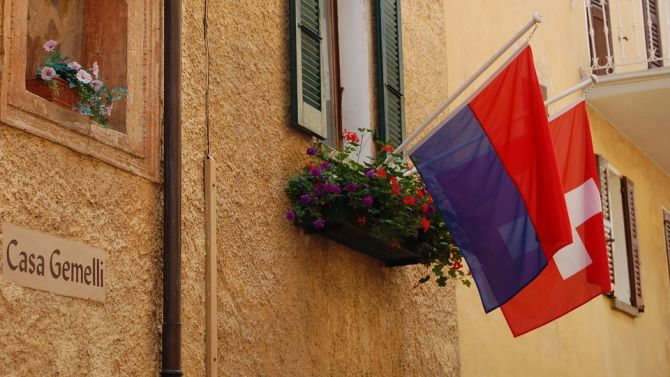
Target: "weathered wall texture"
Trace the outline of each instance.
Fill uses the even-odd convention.
[[[454,286],[411,288],[425,270],[420,266],[390,269],[361,254],[315,235],[306,235],[283,218],[289,203],[283,191],[287,180],[303,166],[310,136],[290,127],[289,105],[288,2],[276,0],[259,5],[246,2],[210,2],[209,16],[211,81],[210,96],[211,151],[218,164],[218,342],[219,376],[409,376],[460,375]],[[93,246],[107,251],[107,298],[104,304],[23,288],[0,278],[0,375],[119,376],[155,376],[160,369],[161,280],[161,190],[157,184],[0,123],[0,223],[8,222]],[[205,72],[206,60],[203,34],[204,1],[185,0],[183,26],[183,242],[182,277],[183,369],[186,375],[200,376],[205,374],[204,190],[203,161],[206,154]],[[443,2],[423,0],[402,3],[407,125],[415,128],[445,96],[447,89],[444,14]],[[374,95],[366,106],[375,107]]]
[[[81,242],[106,252],[106,301],[102,303],[52,294],[19,286],[0,277],[0,376],[155,376],[159,368],[159,337],[161,312],[160,259],[161,195],[159,185],[4,124],[0,125],[0,223],[8,222],[67,239]],[[0,0],[0,13],[4,10],[4,2]]]
[[[643,289],[647,310],[635,319],[611,308],[611,300],[603,296],[598,297],[558,320],[518,338],[513,338],[500,311],[485,314],[476,290],[457,288],[461,374],[468,377],[495,376],[666,376],[670,375],[670,326],[667,319],[670,314],[668,263],[664,250],[661,206],[670,206],[670,179],[625,137],[595,112],[589,111],[595,151],[602,154],[622,173],[634,180],[640,245]],[[548,1],[533,2],[515,0],[484,5],[478,2],[446,1],[449,88],[452,92],[529,19],[534,11],[540,11],[544,18],[531,41],[540,82],[548,87],[549,98],[580,82],[579,67],[588,65],[584,3],[579,1],[562,2]],[[576,94],[551,106],[548,113],[555,113],[578,98]]]
[[[421,267],[390,269],[363,255],[315,235],[306,235],[283,218],[289,204],[283,190],[290,176],[297,173],[306,160],[304,152],[311,138],[290,126],[289,89],[288,2],[276,0],[258,6],[243,2],[210,2],[209,19],[211,66],[210,118],[213,156],[218,162],[218,285],[219,374],[226,376],[401,376],[458,375],[457,333],[453,286],[442,290],[429,286],[412,290],[413,284],[423,271]],[[191,376],[204,373],[204,242],[202,161],[205,155],[204,72],[205,61],[202,31],[203,1],[185,1],[183,54],[184,90],[184,289],[184,369]],[[442,3],[429,1],[403,2],[403,22],[407,123],[412,128],[443,98],[446,85],[445,65],[430,63],[445,59]],[[350,129],[361,126],[343,124]]]
[[[0,176],[3,182],[0,192],[0,222],[7,222],[82,243],[107,251],[105,304],[61,296],[18,286],[0,277],[0,363],[2,376],[55,375],[64,376],[97,375],[152,376],[158,366],[159,352],[158,336],[160,313],[160,195],[158,185],[0,123]]]

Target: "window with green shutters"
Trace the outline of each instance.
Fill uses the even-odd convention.
[[[292,121],[295,126],[305,130],[314,135],[324,139],[328,137],[328,120],[329,82],[328,39],[326,19],[327,5],[325,0],[290,0],[291,59],[291,89]]]
[[[375,18],[376,28],[378,79],[377,91],[378,99],[379,123],[378,138],[387,143],[397,146],[402,142],[404,135],[404,114],[401,35],[400,0],[375,0],[376,13]]]
[[[346,0],[290,0],[291,96],[291,112],[293,125],[336,146],[341,126],[354,130],[363,127],[370,127],[370,124],[340,124],[342,117],[341,112],[342,94],[353,88],[340,88],[340,65],[338,48],[342,42],[346,46],[347,41],[338,41],[338,7],[350,11],[353,5]],[[376,0],[367,5],[375,24],[374,39],[376,46],[375,64],[378,68],[377,74],[378,122],[375,138],[396,146],[402,142],[404,134],[403,86],[401,41],[400,0]],[[372,57],[364,55],[357,64],[368,65]],[[363,4],[357,10],[366,9]],[[374,94],[366,94],[371,100]],[[356,106],[368,106],[362,102]],[[347,20],[339,20],[345,24]],[[360,98],[360,92],[355,97]]]

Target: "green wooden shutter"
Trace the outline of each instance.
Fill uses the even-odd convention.
[[[399,145],[403,141],[405,113],[404,115],[403,86],[402,51],[400,4],[400,0],[376,0],[376,33],[378,77],[377,86],[379,123],[378,139],[395,146]]]
[[[290,0],[291,60],[291,98],[292,120],[293,125],[323,139],[327,138],[327,102],[328,98],[327,81],[328,75],[327,30],[325,19],[326,9],[325,0]]]

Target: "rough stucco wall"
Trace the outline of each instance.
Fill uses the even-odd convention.
[[[0,123],[0,223],[8,222],[67,239],[81,242],[106,251],[106,302],[102,303],[67,297],[19,286],[0,277],[0,376],[155,376],[160,364],[159,336],[161,311],[160,256],[161,197],[158,185],[24,132]],[[4,11],[4,2],[0,0],[0,12]]]
[[[205,113],[206,65],[203,34],[203,21],[204,1],[183,1],[182,46],[182,143],[183,147],[182,160],[182,321],[182,369],[188,375],[205,376],[205,248],[204,165],[203,160],[206,155]],[[219,93],[220,82],[216,77],[212,77],[211,106],[220,106],[226,103],[225,98],[214,93]],[[213,21],[216,16],[210,14],[210,39],[215,40],[221,37],[221,30],[214,29]],[[212,127],[216,128],[221,125],[219,119],[212,119]],[[212,64],[217,64],[217,59],[212,59]]]
[[[458,360],[453,286],[445,289],[428,286],[413,290],[412,286],[422,271],[420,267],[389,269],[363,255],[318,236],[305,235],[283,219],[288,203],[283,190],[287,180],[307,161],[304,152],[310,137],[290,127],[289,102],[288,3],[274,0],[261,7],[241,2],[210,2],[211,103],[212,153],[218,164],[218,298],[219,374],[225,376],[276,375],[307,376],[355,376],[458,375]],[[188,0],[184,4],[183,68],[184,72],[184,267],[184,371],[193,375],[202,375],[204,355],[204,246],[202,222],[202,159],[204,155],[204,102],[203,80],[204,48],[201,35],[202,1]],[[424,62],[425,58],[443,58],[442,38],[435,45],[420,40],[443,28],[439,26],[442,6],[430,6],[429,0],[408,4],[403,1],[404,23],[404,39],[408,124],[430,112],[444,92],[431,90],[435,82],[444,82],[443,69]],[[424,18],[432,21],[428,27],[419,24]]]
[[[19,286],[0,277],[0,352],[1,376],[45,375],[78,376],[85,374],[95,376],[121,375],[130,376],[154,376],[159,364],[160,282],[160,194],[155,184],[0,123],[0,176],[3,180],[0,196],[0,223],[9,222],[60,237],[81,242],[106,251],[106,302],[102,303],[52,294]]]

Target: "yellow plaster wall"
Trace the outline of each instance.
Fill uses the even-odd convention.
[[[476,290],[458,288],[459,349],[461,357],[461,373],[463,377],[498,376],[665,376],[670,375],[670,327],[667,320],[670,308],[668,266],[663,235],[661,206],[670,206],[670,179],[637,148],[597,113],[590,111],[595,149],[635,183],[643,288],[647,310],[636,319],[612,309],[610,299],[598,297],[577,310],[550,324],[516,339],[511,334],[499,310],[485,315]],[[533,2],[515,0],[493,3],[445,1],[449,89],[451,93],[531,17],[532,12],[539,11],[544,19],[531,41],[540,83],[548,86],[548,96],[551,97],[580,82],[579,67],[588,65],[588,46],[583,1],[547,1]],[[573,95],[549,107],[549,113],[555,113],[576,99],[578,95]]]
[[[22,287],[7,281],[0,273],[0,376],[155,376],[160,364],[159,356],[161,289],[160,279],[161,267],[161,193],[157,184],[12,127],[0,124],[0,223],[12,223],[62,238],[81,242],[106,252],[106,301],[102,303],[57,295],[47,292]],[[0,13],[5,10],[5,2],[0,0]]]
[[[424,271],[421,266],[393,269],[320,236],[306,235],[283,218],[289,204],[283,190],[287,181],[307,161],[305,151],[311,137],[290,127],[288,1],[272,0],[260,5],[243,2],[210,2],[209,21],[211,65],[210,114],[212,154],[218,163],[218,338],[219,376],[397,376],[458,375],[457,328],[453,286],[443,289],[431,286],[411,288]],[[184,139],[184,273],[184,371],[192,376],[204,374],[204,286],[203,159],[205,155],[204,68],[206,63],[202,32],[203,1],[184,1],[183,77]],[[446,59],[443,3],[424,0],[402,3],[407,118],[411,128],[431,111],[446,92],[445,66],[430,63]],[[343,125],[349,129],[367,125]]]

